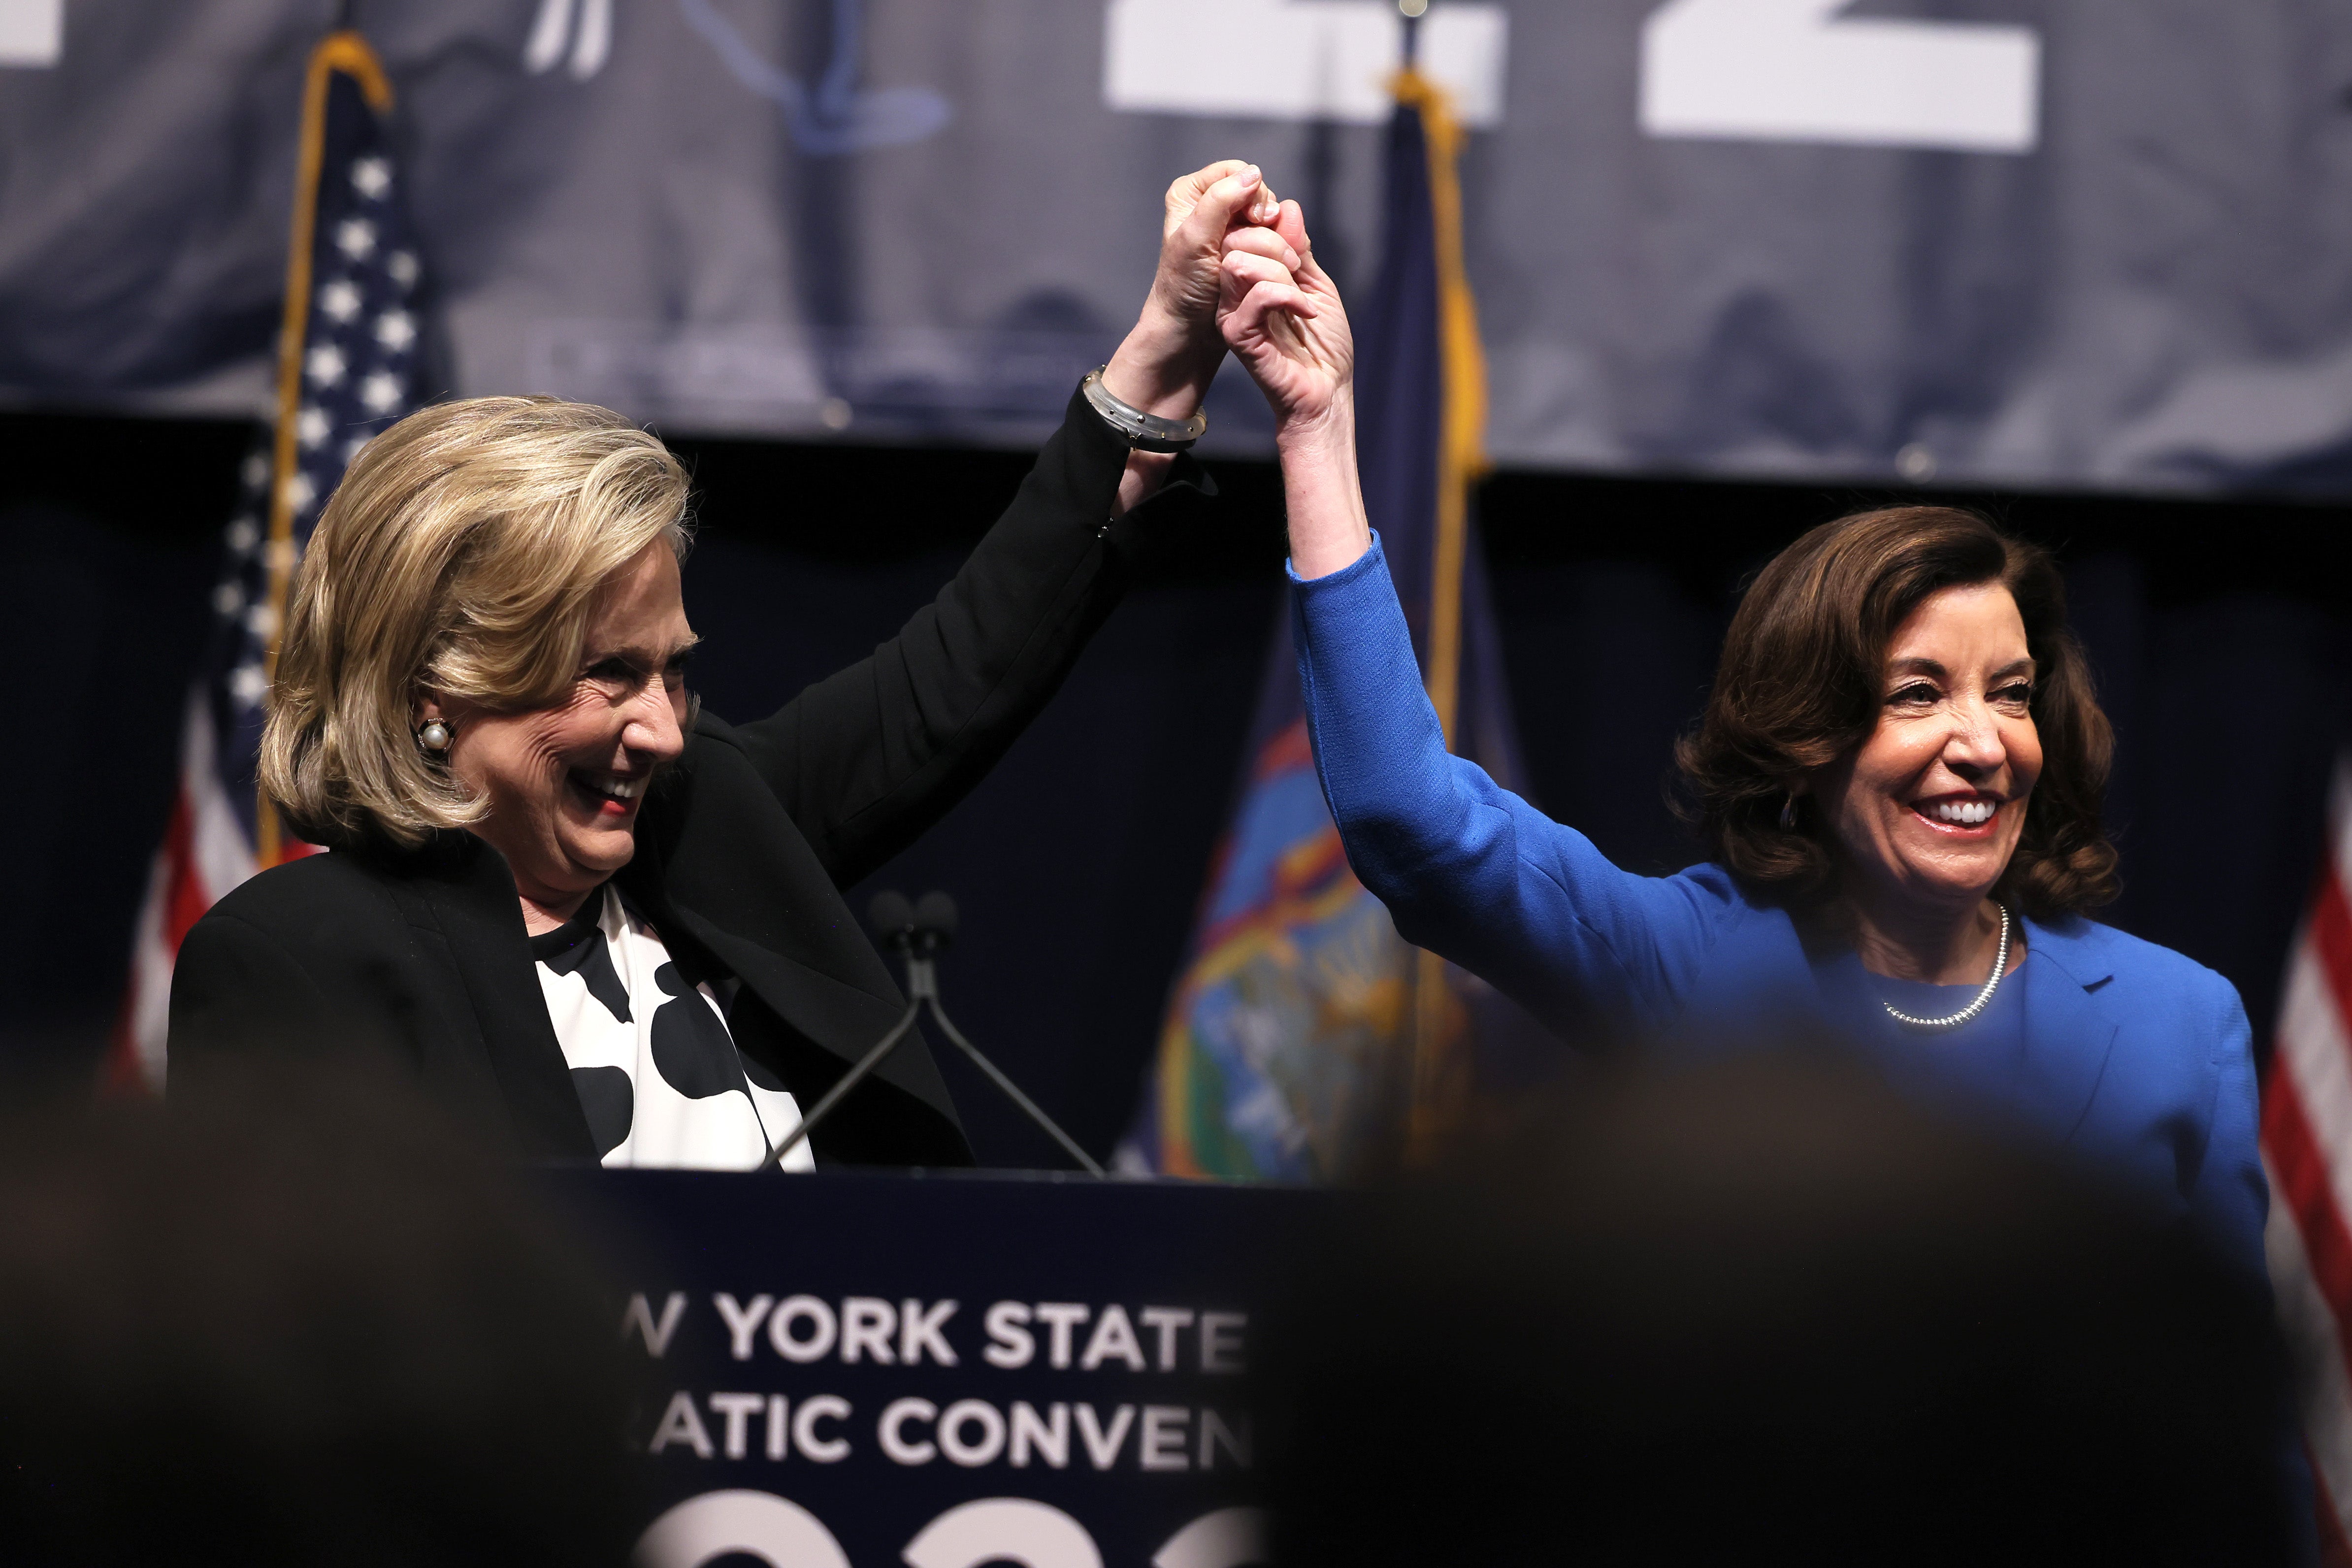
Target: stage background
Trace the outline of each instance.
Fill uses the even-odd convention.
[[[2329,0],[1439,0],[1427,25],[1427,61],[1478,128],[1464,168],[1468,267],[1488,325],[1496,455],[1513,467],[2340,493],[2352,476],[2352,10]],[[1377,234],[1378,131],[1398,19],[1383,0],[360,0],[349,11],[384,58],[451,390],[562,392],[691,432],[1033,445],[1130,320],[1151,268],[1160,192],[1175,173],[1241,153],[1300,197],[1343,284]],[[244,411],[257,404],[278,302],[301,61],[338,12],[333,0],[0,0],[0,15],[63,16],[47,56],[16,36],[0,65],[0,397],[32,404]],[[1262,453],[1265,427],[1243,387],[1227,389],[1212,442]]]
[[[1534,797],[1631,867],[1668,871],[1695,855],[1662,805],[1669,741],[1696,710],[1738,582],[1804,526],[1867,501],[1951,485],[2063,551],[2122,746],[2113,799],[2128,889],[2115,921],[2217,967],[2239,985],[2265,1040],[2285,946],[2317,861],[2321,798],[2352,685],[2352,597],[2336,561],[2352,464],[2352,10],[2317,0],[1438,0],[1424,41],[1475,130],[1464,169],[1468,258],[1495,371],[1486,538]],[[1182,169],[1240,152],[1309,205],[1323,258],[1347,289],[1369,285],[1393,6],[1362,0],[356,0],[399,91],[400,174],[422,233],[436,389],[589,396],[655,422],[697,466],[706,529],[686,590],[708,647],[697,677],[716,711],[751,715],[867,650],[939,585],[1003,502],[1077,375],[1117,341],[1150,278],[1161,188]],[[332,0],[0,0],[0,582],[9,593],[18,816],[0,913],[1,1060],[73,1079],[93,1066],[120,995],[134,912],[169,799],[182,703],[278,312],[302,60],[339,12]],[[1036,726],[971,798],[876,883],[954,893],[968,933],[941,973],[950,1010],[1100,1153],[1126,1125],[1227,805],[1280,591],[1278,505],[1255,395],[1226,379],[1211,404],[1223,508],[1152,568]],[[1045,1163],[1051,1151],[948,1062],[984,1159]]]
[[[963,806],[868,886],[949,889],[963,907],[965,936],[940,968],[951,1015],[1101,1155],[1126,1127],[1227,804],[1280,590],[1277,491],[1269,467],[1227,459],[1213,466],[1227,498],[1210,524],[1171,548],[1104,629],[1055,702]],[[1966,495],[2065,552],[2076,612],[2123,742],[2113,796],[2127,892],[2113,921],[2219,969],[2240,987],[2266,1045],[2285,950],[2316,866],[2329,758],[2352,701],[2352,595],[2337,565],[2344,512],[2308,505]],[[0,580],[10,586],[19,819],[0,917],[0,979],[12,1066],[69,1077],[95,1070],[123,973],[137,903],[169,799],[184,677],[206,630],[205,595],[247,432],[238,424],[14,414],[0,419]],[[1662,803],[1670,739],[1697,709],[1738,582],[1805,525],[1883,497],[1928,492],[1580,478],[1507,469],[1484,492],[1490,555],[1534,796],[1627,866],[1664,872],[1696,858]],[[871,647],[940,584],[1018,484],[1026,458],[1003,453],[680,440],[701,484],[702,540],[685,574],[688,610],[705,638],[695,678],[717,712],[753,715]],[[951,1057],[942,1058],[984,1161],[1051,1165],[1054,1153]]]

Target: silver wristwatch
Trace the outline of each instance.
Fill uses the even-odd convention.
[[[1179,421],[1148,414],[1117,398],[1103,383],[1107,364],[1093,369],[1081,384],[1084,395],[1096,413],[1131,449],[1169,454],[1188,449],[1206,432],[1206,414],[1196,412],[1190,419]]]

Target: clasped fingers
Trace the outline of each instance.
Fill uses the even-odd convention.
[[[1227,250],[1221,263],[1222,296],[1229,300],[1237,299],[1260,283],[1269,283],[1286,288],[1296,288],[1297,280],[1292,268],[1296,264],[1255,250],[1237,247]]]
[[[1228,257],[1240,253],[1253,255],[1276,263],[1294,275],[1301,268],[1304,258],[1277,230],[1268,227],[1253,226],[1234,228],[1223,239],[1223,254]]]

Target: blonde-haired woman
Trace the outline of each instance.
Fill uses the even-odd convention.
[[[1158,524],[1150,498],[1192,480],[1180,449],[1224,350],[1213,319],[1220,253],[1232,232],[1273,211],[1255,168],[1224,162],[1171,186],[1159,270],[1139,320],[1107,368],[1081,387],[1014,501],[955,578],[893,641],[759,721],[736,727],[696,710],[682,677],[694,637],[680,600],[688,479],[661,443],[607,411],[542,398],[485,398],[423,410],[371,442],[329,504],[297,575],[262,747],[262,784],[291,829],[335,851],[266,871],[223,900],[187,936],[173,981],[169,1055],[175,1093],[201,1086],[213,1065],[268,1047],[384,1052],[430,1094],[529,1157],[710,1168],[751,1168],[898,1016],[903,1001],[839,894],[933,823],[982,775],[1045,702],[1120,594],[1134,551]],[[930,1058],[912,1041],[854,1091],[789,1163],[968,1163],[956,1113]]]

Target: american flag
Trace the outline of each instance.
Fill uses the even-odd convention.
[[[220,575],[212,591],[214,633],[185,700],[176,794],[135,932],[130,982],[107,1069],[114,1088],[162,1089],[171,972],[181,940],[214,900],[264,867],[314,850],[283,836],[256,794],[257,746],[288,578],[324,504],[361,446],[420,403],[420,256],[404,203],[384,121],[392,92],[375,57],[356,32],[331,33],[313,53],[308,74],[275,421],[262,426],[244,467],[241,500],[226,529]]]
[[[2273,1197],[2265,1243],[2282,1324],[2295,1371],[2305,1441],[2313,1464],[2323,1561],[2352,1566],[2345,1525],[2352,1517],[2352,754],[2337,763],[2330,794],[2326,850],[2314,899],[2290,960],[2273,1058],[2263,1092],[2262,1142]]]

